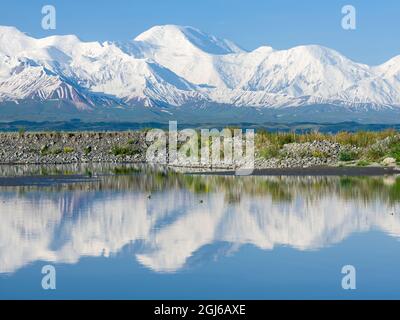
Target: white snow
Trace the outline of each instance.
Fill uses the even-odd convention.
[[[194,28],[171,25],[154,27],[125,43],[111,42],[83,42],[74,35],[49,37],[41,39],[32,38],[13,27],[0,27],[0,101],[34,98],[43,100],[53,98],[66,99],[89,92],[113,96],[129,103],[143,102],[147,105],[152,105],[152,101],[159,101],[168,105],[179,106],[189,102],[208,101],[243,106],[272,107],[295,106],[316,103],[332,103],[350,106],[369,104],[384,106],[400,107],[400,55],[379,66],[370,66],[352,61],[334,50],[316,45],[300,46],[286,50],[275,50],[267,46],[263,46],[251,52],[247,52],[232,42],[209,35]],[[87,103],[95,107],[96,102],[86,95]]]

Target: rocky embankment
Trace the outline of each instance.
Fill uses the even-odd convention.
[[[343,146],[338,143],[327,141],[312,141],[314,142],[298,143],[291,143],[284,145],[277,156],[266,159],[262,157],[257,157],[256,166],[262,168],[299,168],[321,166],[335,166],[341,164],[340,156],[345,153],[354,154],[361,152],[360,148],[352,146]]]
[[[134,131],[130,132],[99,132],[61,133],[57,132],[51,133],[0,133],[0,164],[63,164],[86,163],[131,163],[146,162],[155,163],[154,159],[146,161],[146,152],[150,144],[146,140],[146,131]],[[264,146],[256,147],[255,168],[303,168],[327,166],[352,165],[366,166],[371,165],[396,166],[396,159],[385,154],[394,141],[400,141],[400,136],[394,136],[375,143],[368,147],[368,150],[348,144],[345,145],[330,141],[316,141],[300,143],[286,143],[274,154],[262,154],[261,150]],[[362,160],[361,154],[378,154],[379,160],[373,161]],[[177,164],[183,167],[209,167],[186,162]],[[231,165],[222,165],[218,168],[231,168]]]
[[[137,162],[145,161],[145,151],[147,147],[145,140],[145,134],[142,132],[113,133],[27,133],[23,134],[11,133],[6,133],[0,134],[0,163],[5,164],[60,164],[87,163],[91,162],[98,163]]]

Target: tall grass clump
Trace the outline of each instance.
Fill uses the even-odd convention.
[[[363,131],[353,132],[342,131],[335,134],[329,133],[322,133],[317,130],[303,133],[289,132],[268,132],[264,130],[257,131],[255,144],[259,155],[264,158],[268,158],[277,157],[285,144],[296,143],[311,143],[317,141],[325,141],[333,143],[337,143],[344,147],[352,147],[357,149],[357,151],[343,151],[339,157],[342,162],[354,161],[360,159],[367,161],[378,161],[387,156],[392,156],[400,163],[400,137],[395,129],[386,129],[388,130],[374,132],[370,131]],[[382,148],[378,142],[387,138],[394,138],[388,147],[386,142]],[[322,158],[326,156],[325,154],[316,152],[313,156]]]

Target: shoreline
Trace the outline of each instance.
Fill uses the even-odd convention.
[[[373,175],[400,174],[400,135],[396,130],[395,131],[377,132],[341,133],[337,135],[325,135],[318,133],[308,133],[302,134],[257,132],[255,136],[255,158],[253,175]],[[0,166],[16,166],[35,165],[39,166],[66,165],[102,165],[109,166],[145,164],[151,166],[164,166],[176,171],[189,172],[199,174],[216,174],[233,175],[235,168],[240,167],[238,163],[216,166],[205,165],[183,160],[176,164],[165,164],[159,163],[157,157],[148,157],[147,152],[150,145],[147,139],[147,131],[132,131],[128,132],[58,132],[36,133],[0,133]],[[165,156],[167,160],[169,156],[167,151]]]
[[[236,176],[234,171],[205,171],[197,172],[193,171],[177,172],[184,175],[205,176],[223,176],[246,177],[277,177],[281,176],[302,177],[372,177],[395,176],[400,175],[400,169],[392,167],[362,167],[311,167],[309,168],[285,168],[255,169],[250,175],[244,176]],[[82,183],[98,181],[101,177],[111,175],[103,173],[89,175],[80,173],[70,174],[39,174],[29,173],[19,176],[0,176],[0,187],[48,187],[54,185]],[[129,176],[130,173],[115,174],[114,172],[113,176]],[[165,168],[173,170],[170,166]]]

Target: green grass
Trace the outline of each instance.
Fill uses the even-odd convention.
[[[42,147],[40,151],[40,154],[43,156],[48,154],[49,152],[49,146],[46,145]]]
[[[260,157],[265,158],[263,159],[268,159],[276,157],[279,155],[279,147],[278,147],[274,145],[270,145],[266,147],[260,149],[259,152]]]
[[[393,140],[389,145],[389,151],[388,155],[393,158],[397,160],[395,161],[400,164],[400,141],[398,140]]]
[[[40,153],[42,156],[51,155],[58,155],[64,153],[70,153],[74,152],[74,149],[70,147],[63,147],[65,148],[56,147],[50,148],[50,147],[46,145],[41,148]]]
[[[18,129],[18,133],[20,137],[23,137],[25,135],[26,131],[26,129],[22,127]]]
[[[54,148],[56,149],[52,149],[50,152],[50,154],[55,155],[57,155],[63,153],[63,150],[60,148]]]
[[[259,156],[266,159],[278,157],[283,154],[282,149],[285,144],[294,143],[311,143],[317,141],[326,141],[339,144],[343,147],[347,146],[360,149],[356,152],[348,151],[341,152],[338,159],[343,162],[349,162],[361,159],[370,162],[379,162],[384,158],[389,156],[395,158],[398,163],[400,163],[400,143],[399,132],[395,130],[391,129],[379,132],[359,131],[354,133],[346,132],[341,132],[334,134],[316,132],[318,131],[298,134],[294,132],[268,132],[264,130],[258,130],[255,139],[255,147]],[[312,156],[316,158],[326,158],[330,155],[318,150],[308,151],[303,154],[298,154],[299,157]],[[373,145],[387,138],[393,140],[388,147],[387,143]]]
[[[311,153],[314,158],[326,159],[328,156],[325,152],[318,150],[313,150],[315,151],[311,151],[313,152]]]
[[[396,150],[392,150],[390,154],[390,156],[394,158],[399,165],[400,163],[400,149],[394,149]]]
[[[370,162],[366,160],[360,160],[357,162],[357,166],[361,167],[365,167],[370,165]]]
[[[371,148],[366,151],[366,158],[370,160],[371,161],[378,161],[382,159],[385,155],[385,154],[384,150],[376,148]]]
[[[115,156],[133,156],[139,154],[140,152],[139,150],[130,146],[114,146],[111,151],[111,153]]]
[[[132,139],[130,139],[126,142],[130,145],[134,145],[136,142],[136,140]]]
[[[322,133],[316,131],[299,134],[294,132],[269,132],[262,130],[257,131],[257,136],[260,143],[268,141],[273,144],[281,145],[294,142],[301,143],[317,141],[325,141],[336,142],[345,145],[350,145],[360,147],[367,147],[380,140],[396,135],[398,132],[391,129],[377,132],[365,131],[359,131],[354,133],[346,132],[340,132],[336,134]]]
[[[92,151],[92,147],[90,146],[86,146],[88,147],[85,147],[83,151],[84,151],[84,153],[86,156],[90,154]]]
[[[348,162],[352,161],[357,160],[359,156],[358,155],[356,152],[350,152],[344,151],[339,154],[339,160],[344,162]]]
[[[63,152],[66,153],[73,153],[74,151],[75,150],[71,147],[64,147]]]

